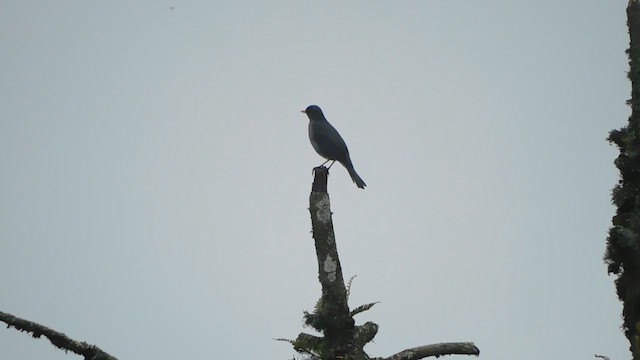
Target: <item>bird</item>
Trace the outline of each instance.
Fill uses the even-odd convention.
[[[355,170],[349,155],[349,151],[345,142],[336,129],[328,122],[319,106],[315,105],[311,105],[301,112],[306,113],[310,121],[308,126],[309,138],[313,147],[318,154],[327,160],[321,166],[325,165],[327,162],[332,161],[329,167],[330,168],[336,160],[343,165],[347,170],[353,181],[359,188],[364,189],[366,185]]]

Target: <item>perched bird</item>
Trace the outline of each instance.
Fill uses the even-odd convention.
[[[311,105],[301,112],[306,113],[310,120],[308,128],[310,141],[313,147],[319,155],[327,159],[321,166],[332,160],[330,168],[336,160],[343,165],[347,170],[353,181],[358,187],[364,189],[366,185],[365,183],[356,172],[351,161],[346,144],[338,132],[326,119],[321,109],[316,105]]]

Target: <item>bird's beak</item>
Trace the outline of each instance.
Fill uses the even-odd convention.
[[[306,113],[306,110],[301,110],[302,113]]]

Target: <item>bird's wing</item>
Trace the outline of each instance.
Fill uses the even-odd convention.
[[[341,161],[346,161],[348,158],[348,150],[346,144],[338,132],[330,123],[325,121],[321,122],[314,122],[310,123],[310,139],[315,150],[322,156],[327,159]]]

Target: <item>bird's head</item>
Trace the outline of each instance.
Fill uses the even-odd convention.
[[[324,117],[323,113],[320,107],[316,105],[310,105],[304,110],[302,110],[302,112],[307,114],[307,116],[311,119],[323,119]]]

